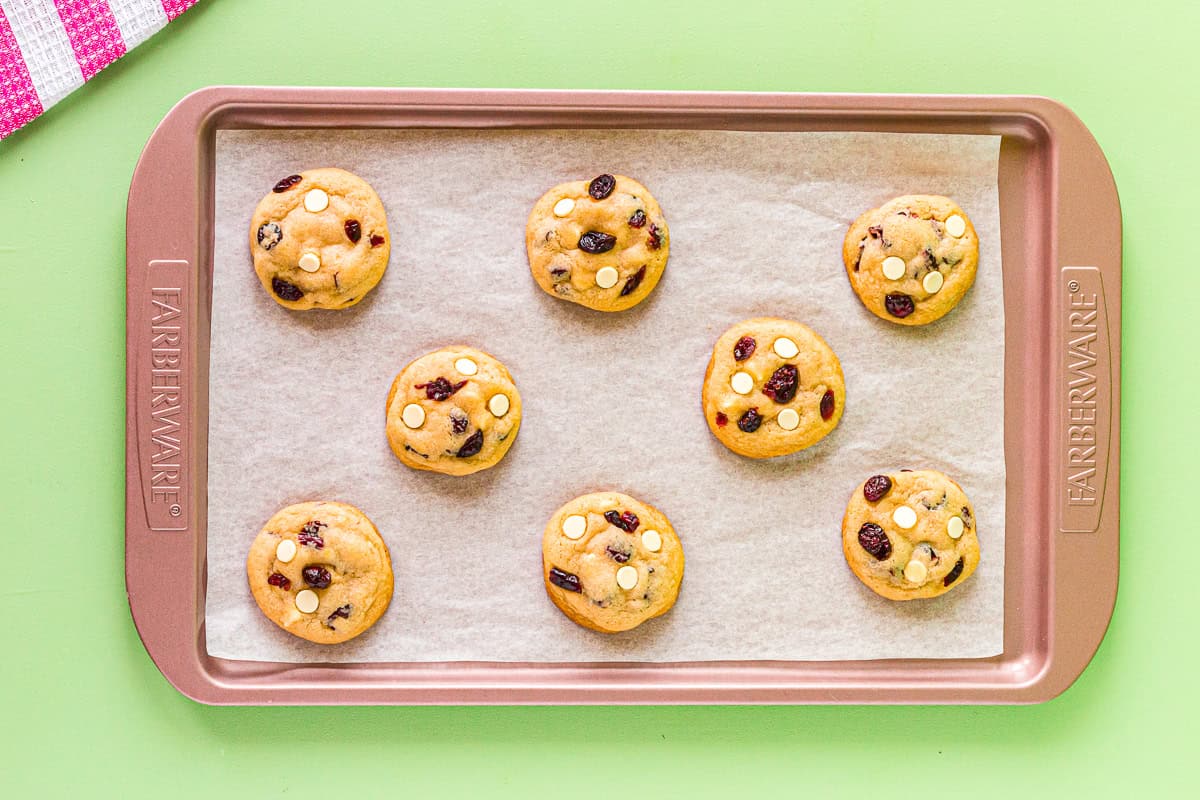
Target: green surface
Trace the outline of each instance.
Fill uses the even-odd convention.
[[[790,796],[861,795],[869,789],[968,796],[1171,796],[1193,792],[1198,723],[1195,521],[1177,508],[1195,480],[1197,361],[1192,343],[1194,211],[1190,207],[1200,177],[1195,150],[1198,5],[1092,4],[902,2],[730,4],[511,2],[489,9],[445,2],[205,2],[20,133],[0,143],[0,408],[0,479],[6,516],[0,589],[6,630],[0,667],[0,793],[7,797],[100,796],[240,797],[311,796],[528,796],[759,795],[774,786]],[[193,88],[220,83],[1006,93],[1039,93],[1062,99],[1089,125],[1109,157],[1122,198],[1125,224],[1122,575],[1115,617],[1096,658],[1079,681],[1058,700],[1036,707],[224,709],[199,706],[174,692],[147,658],[130,621],[123,585],[124,209],[130,175],[144,142],[167,109]]]

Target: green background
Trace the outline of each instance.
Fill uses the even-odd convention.
[[[860,795],[871,789],[934,794],[1116,796],[1157,788],[1169,796],[1193,791],[1198,722],[1195,521],[1178,508],[1196,481],[1198,363],[1192,342],[1195,216],[1197,97],[1197,4],[993,2],[718,3],[558,3],[330,2],[207,0],[0,147],[0,484],[5,512],[0,590],[6,630],[0,667],[0,791],[6,796],[247,796],[612,796],[729,794]],[[1114,170],[1124,211],[1123,536],[1121,586],[1113,623],[1092,665],[1063,697],[1036,707],[516,708],[208,708],[179,696],[151,664],[131,624],[123,586],[124,222],[126,192],[139,151],[166,110],[193,88],[219,83],[468,87],[528,87],[1048,94],[1069,104],[1095,133]]]

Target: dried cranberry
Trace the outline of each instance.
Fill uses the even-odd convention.
[[[257,243],[265,249],[269,251],[281,241],[283,237],[283,233],[280,227],[271,221],[260,226],[257,231]]]
[[[644,226],[646,222],[646,215],[642,209],[637,209],[628,220],[628,226],[635,228],[640,228]]]
[[[302,176],[297,174],[293,174],[278,181],[273,188],[273,192],[280,193],[286,191],[302,181]]]
[[[858,252],[856,260],[854,266],[854,271],[859,271],[864,250],[865,246],[865,239],[858,245]]]
[[[619,513],[614,510],[606,511],[604,516],[607,521],[614,526],[631,533],[639,526],[640,522],[637,516],[632,513],[627,511]]]
[[[357,220],[349,219],[344,222],[344,230],[347,237],[351,242],[357,243],[361,237],[361,225]]]
[[[965,565],[964,558],[960,557],[953,568],[951,570],[943,579],[943,586],[949,586],[961,576]]]
[[[613,560],[619,563],[626,563],[629,559],[631,554],[613,547],[611,546],[606,547],[606,551]]]
[[[318,533],[307,533],[303,531],[298,536],[298,540],[299,544],[319,550],[323,549],[324,545],[323,537]]]
[[[652,250],[656,250],[660,248],[662,243],[662,240],[659,229],[655,224],[651,223],[649,227],[649,232],[647,240],[647,247]]]
[[[798,384],[798,370],[794,365],[786,364],[777,369],[766,383],[762,390],[763,394],[780,404],[790,403],[795,397]]]
[[[330,585],[332,578],[330,572],[321,566],[311,565],[304,568],[302,572],[303,578],[306,584],[315,588],[324,589]]]
[[[276,277],[272,279],[272,288],[277,296],[286,301],[299,301],[303,296],[303,291],[298,287],[291,283]]]
[[[615,177],[610,174],[601,174],[592,180],[589,185],[588,192],[591,197],[598,201],[607,198],[612,192],[615,186]]]
[[[334,629],[333,622],[336,618],[349,619],[350,613],[352,609],[352,604],[346,604],[331,612],[327,617],[325,623],[327,627]]]
[[[630,294],[636,290],[640,285],[644,278],[647,266],[643,265],[634,275],[627,279],[625,284],[620,293],[620,296],[625,296]]]
[[[595,231],[587,231],[580,238],[578,244],[579,249],[592,254],[599,254],[612,250],[616,243],[616,237],[606,233]]]
[[[733,350],[735,361],[743,361],[749,358],[756,350],[756,340],[748,335],[740,338],[736,343]]]
[[[869,226],[868,231],[871,238],[882,238],[882,226]]]
[[[385,238],[383,236],[376,234],[372,234],[369,239],[370,246],[373,248],[381,245],[385,242]]]
[[[462,458],[467,458],[477,455],[482,449],[484,438],[482,430],[476,430],[476,432],[470,436],[457,452],[455,457]]]
[[[464,380],[456,384],[452,384],[445,378],[440,376],[431,382],[420,384],[416,384],[414,388],[419,389],[425,389],[426,395],[428,399],[436,401],[444,401],[463,387],[468,382]]]
[[[885,306],[889,314],[898,318],[904,318],[910,315],[915,309],[915,305],[911,296],[901,293],[892,293],[885,296]]]
[[[728,418],[726,414],[722,412],[717,412],[715,419],[716,424],[720,427],[725,427],[728,423]]]
[[[268,585],[276,586],[284,590],[289,590],[291,587],[291,581],[285,576],[280,573],[274,572],[268,578]]]
[[[867,522],[862,525],[858,533],[858,543],[877,560],[883,560],[889,557],[892,551],[892,546],[886,534],[881,527],[873,523]]]
[[[971,510],[967,507],[963,507],[960,515],[964,522],[964,526],[969,530],[973,524],[973,518]]]
[[[923,254],[926,260],[926,265],[928,269],[933,270],[937,269],[937,259],[929,248],[927,247],[923,249]]]
[[[549,575],[549,579],[551,583],[565,590],[578,593],[582,591],[580,582],[578,576],[561,570],[557,568],[551,568]]]
[[[461,434],[467,431],[469,423],[469,418],[463,413],[455,409],[450,415],[453,434]]]
[[[323,549],[324,545],[323,539],[320,533],[320,529],[327,526],[319,521],[314,520],[305,524],[298,535],[298,542],[302,545],[312,547],[316,549]]]
[[[828,389],[822,396],[819,407],[821,416],[823,420],[828,420],[832,418],[835,410],[835,396],[832,389]]]
[[[748,433],[752,433],[758,430],[762,422],[762,417],[756,408],[751,408],[742,415],[737,424],[738,428],[742,431]]]
[[[889,476],[883,475],[876,475],[869,478],[865,483],[863,489],[864,497],[870,502],[876,502],[886,496],[891,489],[893,484]]]

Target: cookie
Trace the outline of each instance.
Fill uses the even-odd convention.
[[[338,168],[321,168],[282,178],[255,208],[250,228],[250,246],[255,270],[263,286],[278,304],[293,310],[346,308],[359,302],[379,282],[387,266],[390,252],[390,239],[383,205],[372,187],[356,175]]]
[[[676,601],[684,571],[683,547],[666,516],[653,507],[621,493],[600,492],[577,497],[557,510],[546,525],[542,546],[543,571],[546,590],[552,602],[575,623],[600,632],[613,633],[628,630],[669,611]]]
[[[860,580],[879,595],[894,600],[906,600],[938,596],[962,584],[976,570],[980,557],[974,509],[961,487],[940,471],[901,471],[873,476],[858,487],[849,501],[842,525],[843,551],[849,567]]]
[[[708,365],[702,389],[702,408],[707,424],[717,439],[735,453],[752,458],[767,458],[792,453],[811,446],[830,433],[841,419],[845,400],[844,376],[837,356],[818,334],[799,322],[776,318],[752,318],[732,326],[718,338]]]
[[[450,346],[427,354],[408,364],[394,379],[386,401],[386,430],[389,443],[396,456],[409,467],[452,475],[467,475],[493,466],[503,458],[515,440],[522,416],[521,398],[506,367],[491,355],[467,346]]]
[[[538,200],[529,216],[526,231],[526,245],[531,272],[538,285],[550,295],[597,310],[613,312],[629,309],[644,300],[658,283],[668,260],[669,234],[660,206],[643,185],[626,176],[603,174],[589,181],[582,180],[556,185]]]
[[[393,574],[388,549],[372,522],[356,507],[341,502],[305,502],[285,507],[270,518],[251,545],[246,564],[248,581],[255,600],[266,617],[291,634],[319,644],[334,644],[350,640],[370,628],[388,608],[393,592]]]
[[[930,195],[912,195],[895,198],[879,208],[863,213],[849,228],[843,244],[843,259],[852,288],[866,307],[880,318],[902,325],[923,325],[939,319],[955,307],[974,283],[978,259],[978,239],[971,220],[954,201],[946,197]]]

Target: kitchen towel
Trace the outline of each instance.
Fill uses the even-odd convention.
[[[25,125],[87,81],[106,66],[148,38],[195,4],[198,0],[0,0],[0,140]]]

